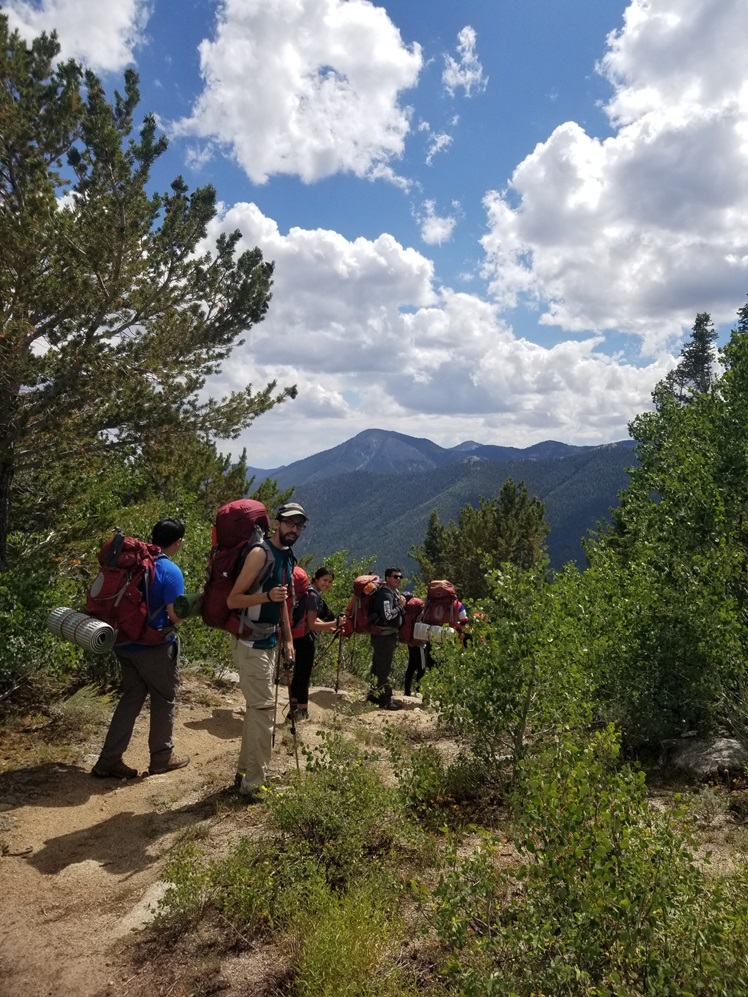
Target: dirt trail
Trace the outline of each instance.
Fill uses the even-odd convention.
[[[100,744],[92,744],[80,764],[46,762],[22,766],[6,757],[0,744],[0,835],[9,851],[0,860],[0,993],[5,997],[103,997],[110,994],[127,995],[142,992],[128,956],[127,942],[147,923],[163,888],[159,878],[173,845],[203,822],[206,834],[243,830],[263,819],[257,808],[220,807],[233,801],[231,786],[242,726],[243,698],[237,687],[207,691],[194,681],[187,683],[174,726],[176,751],[190,755],[192,764],[173,773],[127,781],[97,780],[89,774]],[[341,699],[328,690],[317,689],[311,695],[311,723],[299,728],[305,742],[314,743],[313,730],[327,725]],[[131,766],[147,769],[147,710],[138,720],[127,760]],[[272,768],[280,774],[295,765],[289,728],[279,727]],[[391,715],[376,711],[357,718],[357,723],[378,728]],[[281,697],[279,719],[286,701]]]

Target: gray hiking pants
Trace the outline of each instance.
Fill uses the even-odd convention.
[[[386,635],[371,635],[372,658],[371,669],[372,675],[376,681],[376,694],[379,699],[380,705],[385,705],[392,698],[392,689],[389,681],[394,656],[398,641],[397,632]]]
[[[111,761],[121,758],[129,745],[135,722],[144,704],[146,697],[150,694],[150,715],[149,748],[152,762],[170,758],[173,746],[172,737],[176,696],[179,684],[179,661],[178,640],[146,648],[137,651],[117,649],[115,653],[122,667],[123,694],[114,712],[100,757],[103,762]]]

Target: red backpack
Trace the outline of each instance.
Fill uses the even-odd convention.
[[[405,616],[403,624],[398,633],[398,641],[408,644],[414,642],[414,631],[415,623],[419,621],[425,604],[422,600],[416,597],[411,597],[405,605]],[[418,645],[424,643],[419,641]]]
[[[114,537],[103,545],[98,555],[100,570],[87,594],[85,613],[112,626],[116,634],[116,644],[134,643],[149,644],[161,644],[173,632],[171,628],[157,630],[149,624],[165,608],[150,606],[150,595],[155,577],[156,560],[163,555],[159,547],[124,535],[118,528]]]
[[[201,611],[203,622],[210,627],[226,630],[237,637],[243,628],[239,612],[228,608],[227,600],[249,551],[255,547],[262,546],[266,555],[266,563],[253,584],[251,591],[258,591],[273,568],[274,556],[264,537],[270,527],[268,512],[262,503],[249,499],[242,499],[226,504],[218,510],[213,535],[213,546],[209,558]]]
[[[459,619],[459,603],[455,587],[449,580],[434,580],[429,583],[421,621],[430,625],[456,627]]]
[[[345,610],[346,621],[342,632],[345,637],[353,633],[376,633],[378,629],[369,623],[368,616],[371,597],[384,583],[377,575],[363,575],[357,577],[353,584],[353,594]]]
[[[306,597],[310,587],[309,579],[306,571],[298,565],[294,565],[289,594],[287,600],[288,611],[292,629],[292,635],[294,639],[305,635],[307,631],[306,625],[307,603]]]

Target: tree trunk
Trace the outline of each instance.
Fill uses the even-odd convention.
[[[0,572],[7,570],[7,540],[9,529],[10,495],[15,468],[12,460],[7,460],[0,463]]]

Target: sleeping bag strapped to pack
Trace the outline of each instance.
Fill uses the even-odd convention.
[[[242,499],[226,504],[218,510],[213,535],[213,547],[210,554],[202,606],[202,620],[208,626],[226,630],[236,637],[242,629],[239,611],[228,609],[227,600],[250,550],[257,546],[263,547],[266,554],[266,562],[252,586],[251,591],[257,591],[262,585],[273,567],[273,555],[264,536],[271,529],[266,507],[260,502],[249,499]]]

